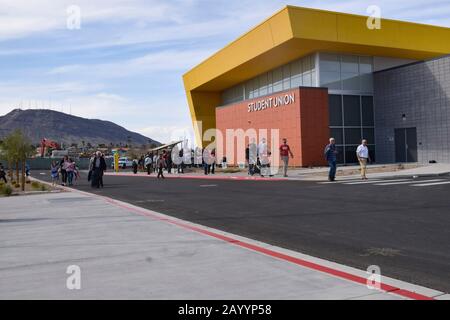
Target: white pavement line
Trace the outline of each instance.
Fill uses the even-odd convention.
[[[450,181],[447,181],[443,182],[430,183],[416,184],[412,185],[412,186],[417,187],[436,186],[439,185],[443,185],[450,184]]]
[[[380,186],[398,185],[407,184],[420,183],[418,182],[423,183],[433,182],[444,181],[441,179],[436,179],[432,180],[427,180],[419,181],[415,180],[400,182],[394,182],[384,183],[374,184]]]
[[[386,182],[386,183],[391,182],[397,182],[408,181],[411,179],[398,179],[394,180],[369,180],[357,182],[347,183],[343,183],[343,184],[347,185],[351,185],[368,184],[372,184]]]
[[[357,178],[359,179],[343,179],[345,180],[338,179],[334,181],[320,182],[317,183],[322,184],[341,184],[355,182],[362,182],[361,178]],[[373,179],[373,181],[383,181],[380,179]],[[370,181],[372,181],[371,179]]]

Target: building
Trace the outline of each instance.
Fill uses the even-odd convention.
[[[450,162],[450,61],[450,28],[383,19],[379,29],[371,27],[369,17],[327,11],[287,6],[185,74],[183,78],[197,140],[205,146],[211,142],[204,135],[206,130],[216,128],[224,133],[227,129],[279,129],[279,136],[273,139],[287,138],[295,156],[293,166],[323,165],[323,148],[330,136],[336,137],[340,163],[356,163],[355,149],[363,137],[368,140],[371,156],[378,162],[426,162],[431,161]]]

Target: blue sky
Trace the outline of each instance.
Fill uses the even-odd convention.
[[[0,0],[0,116],[16,108],[48,108],[89,118],[98,118],[115,122],[127,128],[164,142],[191,134],[191,124],[181,76],[188,70],[225,45],[287,4],[361,14],[365,14],[368,6],[377,5],[381,8],[383,17],[450,27],[450,0],[443,0],[323,1],[235,0],[67,0]],[[77,5],[81,10],[81,28],[77,30],[67,30],[67,8],[71,5]]]

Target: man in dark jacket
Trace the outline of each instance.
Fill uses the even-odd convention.
[[[337,152],[334,138],[330,138],[329,142],[330,142],[325,148],[324,154],[330,168],[329,172],[329,176],[328,180],[331,181],[335,181],[336,169],[336,157],[338,152]]]
[[[105,160],[102,156],[101,152],[98,151],[95,157],[92,162],[91,168],[90,168],[92,173],[91,182],[91,186],[96,188],[100,188],[100,186],[103,186],[103,174],[105,170],[106,172],[106,164]]]

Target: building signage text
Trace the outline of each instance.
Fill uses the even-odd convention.
[[[295,103],[295,95],[294,93],[290,93],[288,94],[282,95],[265,99],[259,100],[248,104],[248,113],[252,112],[261,111],[266,109],[275,108],[282,106],[289,105]]]

